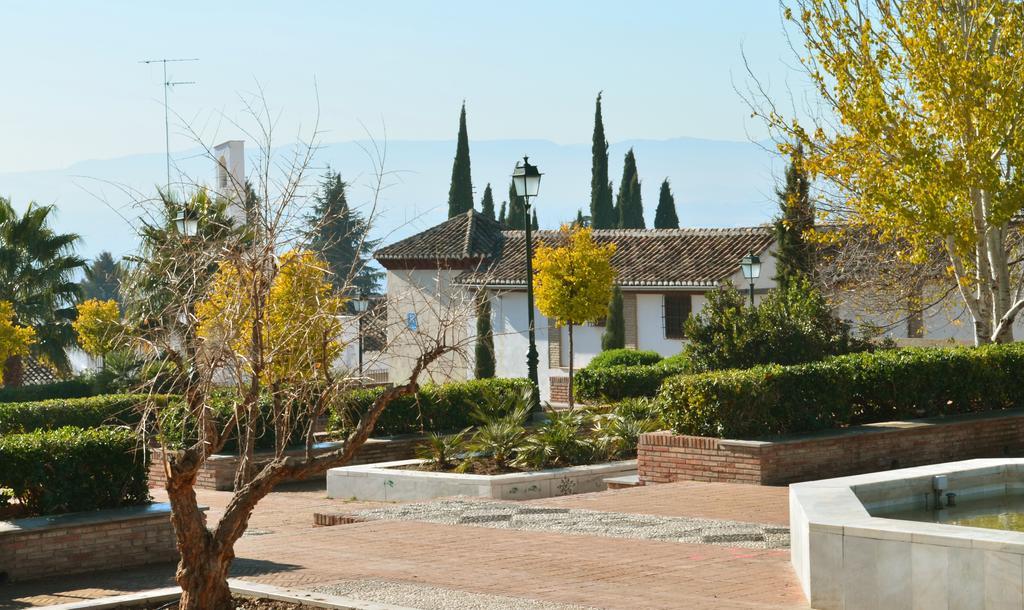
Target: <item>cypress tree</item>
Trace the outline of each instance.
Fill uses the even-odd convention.
[[[482,214],[495,221],[495,210],[492,192],[491,185],[487,182],[482,199],[481,206],[481,210]]]
[[[507,228],[513,230],[525,230],[524,203],[522,199],[516,195],[514,184],[510,182],[509,189],[509,205],[506,220]]]
[[[485,293],[481,293],[477,303],[477,314],[474,375],[477,379],[494,378],[496,366],[495,359],[493,332],[491,320],[491,304]]]
[[[579,227],[586,227],[586,220],[582,213],[582,209],[578,209],[577,218],[576,216],[575,225]]]
[[[608,175],[608,144],[604,130],[601,106],[601,93],[598,94],[596,103],[595,118],[592,147],[592,171],[590,213],[591,217],[591,226],[596,229],[606,229],[613,228],[617,225],[612,198],[612,190]]]
[[[473,208],[473,194],[471,176],[469,147],[466,120],[465,102],[463,102],[460,119],[456,153],[453,165],[448,204],[449,208],[449,218],[465,213]]]
[[[503,201],[501,204],[500,211],[497,220],[500,224],[505,225],[506,223],[506,216],[507,202]]]
[[[532,212],[531,229],[535,231],[539,229],[539,225],[536,211],[535,208]]]
[[[625,156],[621,183],[615,206],[618,213],[618,227],[629,229],[645,229],[640,184],[635,155],[631,148]]]
[[[668,178],[665,178],[660,188],[659,199],[654,222],[654,229],[675,229],[679,228],[679,222],[675,206],[674,197],[671,191]]]
[[[625,347],[625,324],[623,306],[623,299],[621,290],[617,284],[613,288],[612,296],[609,303],[605,329],[601,339],[602,350],[619,349]]]
[[[794,280],[801,276],[812,277],[814,269],[814,247],[805,237],[808,232],[814,229],[815,218],[815,208],[809,197],[810,180],[803,166],[803,148],[798,145],[791,157],[791,162],[787,169],[784,187],[775,191],[779,200],[780,215],[774,220],[777,243],[776,259],[777,269],[776,280],[781,288],[785,288]]]

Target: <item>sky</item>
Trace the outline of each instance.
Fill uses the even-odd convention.
[[[593,124],[593,102],[598,91],[604,91],[604,117],[609,141],[687,137],[727,140],[763,139],[766,133],[734,90],[747,84],[741,51],[745,51],[759,77],[778,90],[799,77],[786,66],[793,64],[774,0],[604,2],[596,0],[489,2],[474,1],[272,2],[196,2],[181,0],[173,2],[2,2],[0,11],[4,32],[0,39],[0,143],[0,173],[63,168],[76,162],[164,151],[163,92],[161,67],[138,63],[146,59],[195,57],[201,61],[170,65],[170,80],[196,82],[176,87],[170,92],[172,152],[195,148],[186,123],[207,142],[233,138],[245,123],[242,100],[261,90],[275,117],[278,143],[310,131],[319,112],[320,139],[326,143],[363,139],[367,133],[402,140],[448,140],[454,138],[460,103],[467,101],[471,140],[542,139],[566,145],[590,142]]]

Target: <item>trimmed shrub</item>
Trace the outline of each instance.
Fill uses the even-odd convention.
[[[157,406],[165,405],[168,397],[147,395],[118,394],[81,398],[48,400],[35,402],[21,402],[0,404],[0,435],[30,432],[72,426],[83,428],[92,428],[108,425],[135,425],[140,421],[144,406],[152,401],[156,401]]]
[[[633,397],[655,397],[665,378],[687,371],[688,367],[685,356],[679,355],[663,360],[656,364],[633,366],[613,366],[593,368],[587,367],[579,371],[575,378],[575,397],[582,401],[610,401],[614,402]]]
[[[49,514],[92,510],[149,503],[149,496],[147,483],[149,459],[138,436],[131,429],[110,427],[90,429],[65,427],[54,430],[0,436],[0,486],[11,489],[14,496],[33,514]]]
[[[679,373],[692,371],[691,361],[688,354],[686,352],[682,352],[675,355],[664,358],[660,364],[665,367],[673,370]]]
[[[623,349],[612,349],[604,351],[593,358],[585,368],[605,368],[613,366],[629,366],[650,365],[655,364],[661,361],[662,357],[659,353],[649,350],[640,350],[621,348]]]
[[[183,400],[173,400],[160,414],[160,443],[169,448],[179,448],[195,443],[198,438],[198,419],[188,416]],[[272,423],[273,403],[268,395],[263,395],[259,404],[259,420],[255,422],[255,450],[269,450],[276,448],[276,431]],[[207,406],[211,408],[217,425],[223,428],[233,415],[238,399],[237,391],[233,389],[220,389],[211,393],[207,399]],[[288,446],[298,446],[304,443],[305,422],[300,419],[292,424],[292,436],[288,442]],[[238,452],[238,437],[236,428],[218,453],[225,454]],[[301,413],[303,409],[296,409]]]
[[[801,433],[867,423],[995,410],[1020,406],[1024,395],[1024,346],[1017,344],[969,348],[911,348],[839,356],[816,362],[790,366],[768,365],[745,369],[677,376],[665,381],[658,398],[666,423],[678,433],[731,438],[755,438],[773,435]]]
[[[0,388],[0,403],[31,402],[54,399],[78,398],[93,396],[97,394],[90,380],[80,378],[73,379],[44,384]]]
[[[787,287],[774,290],[756,307],[749,305],[747,298],[729,284],[707,294],[707,304],[699,313],[687,319],[684,325],[684,332],[688,342],[684,349],[691,362],[691,370],[700,372],[733,369],[743,369],[759,365],[772,364],[789,365],[817,361],[830,356],[873,350],[874,346],[869,342],[851,337],[849,325],[835,317],[825,298],[807,279],[792,280]]]
[[[424,432],[451,432],[463,429],[474,423],[470,415],[474,408],[487,402],[488,393],[507,396],[519,393],[530,387],[528,379],[517,379],[492,378],[449,383],[440,385],[424,384],[417,394],[396,399],[387,406],[376,423],[374,436],[387,436]],[[332,432],[344,432],[352,429],[378,396],[383,392],[384,388],[357,389],[347,395],[331,410],[328,427]],[[509,404],[514,401],[501,401]]]

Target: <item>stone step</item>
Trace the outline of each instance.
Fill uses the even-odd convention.
[[[641,485],[638,474],[629,475],[605,478],[603,481],[609,490],[636,487]]]
[[[339,513],[323,513],[315,512],[313,516],[314,518],[314,526],[330,526],[343,525],[363,522],[364,519],[349,514]]]

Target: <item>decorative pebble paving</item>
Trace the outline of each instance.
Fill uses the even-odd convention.
[[[544,531],[623,538],[649,539],[761,549],[785,549],[789,547],[789,528],[768,525],[687,517],[668,517],[576,509],[540,507],[511,502],[450,499],[421,503],[396,505],[354,512],[354,516],[367,520],[419,521],[454,525],[461,524],[485,527]]]
[[[557,603],[498,595],[476,593],[444,588],[388,581],[374,580],[350,580],[311,589],[316,592],[353,598],[383,604],[389,604],[425,610],[490,610],[498,607],[504,610],[592,610],[590,606]]]

